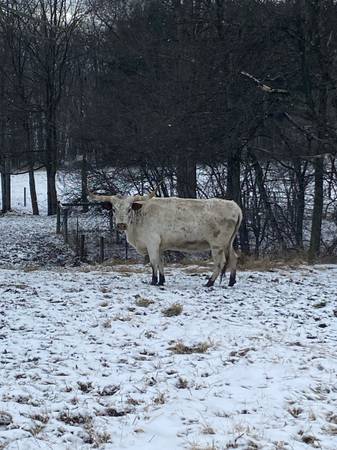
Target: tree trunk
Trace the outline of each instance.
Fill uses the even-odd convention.
[[[10,167],[10,163],[8,159],[5,159],[3,164],[4,164],[3,170],[1,174],[1,178],[2,198],[2,212],[5,213],[11,210],[11,186]]]
[[[29,182],[31,201],[33,215],[39,215],[39,210],[37,198],[34,171],[32,167],[29,172]]]
[[[177,176],[177,192],[179,197],[188,198],[196,198],[197,181],[196,172],[196,163],[192,159],[185,155],[179,157],[178,164],[176,172]]]
[[[235,153],[228,156],[227,161],[227,187],[226,198],[235,201],[239,205],[241,205],[240,187],[240,167],[241,159],[239,153]]]
[[[303,249],[303,228],[305,205],[305,175],[307,164],[308,163],[304,163],[304,167],[302,171],[302,165],[300,160],[295,160],[294,164],[296,180],[295,208],[295,239],[297,248]]]
[[[57,144],[56,121],[56,111],[54,105],[51,100],[49,110],[47,115],[46,128],[46,157],[47,179],[47,193],[48,215],[55,215],[57,211],[57,200],[56,179],[57,165],[58,159]]]
[[[50,165],[48,166],[47,167],[47,195],[48,215],[55,215],[57,211],[57,201],[56,180],[56,169],[52,166],[54,165]]]
[[[81,202],[86,203],[88,199],[87,200],[88,182],[88,168],[86,154],[84,152],[81,167]],[[88,206],[83,206],[82,210],[83,212],[87,212],[88,210]]]
[[[312,222],[310,242],[308,257],[309,262],[312,263],[319,256],[320,250],[321,230],[322,224],[323,202],[323,185],[324,163],[324,158],[316,158],[314,163],[315,171],[315,181],[314,204],[312,218]]]

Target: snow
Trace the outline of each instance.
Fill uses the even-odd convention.
[[[217,286],[211,290],[202,287],[205,276],[194,272],[192,267],[169,266],[166,288],[150,287],[148,270],[139,264],[113,267],[24,271],[19,269],[0,270],[1,320],[1,364],[0,411],[10,416],[9,424],[0,426],[0,443],[10,449],[89,449],[106,437],[105,449],[173,449],[212,445],[216,448],[225,448],[231,444],[243,449],[252,448],[274,449],[278,448],[307,449],[306,439],[312,439],[313,445],[327,450],[336,448],[337,359],[335,349],[337,341],[336,318],[334,314],[337,268],[330,266],[260,273],[242,272],[235,288]],[[191,346],[205,342],[206,353],[176,354],[173,349],[176,342]],[[162,311],[174,303],[183,305],[182,315],[166,317]],[[140,299],[153,300],[147,307],[141,305]]]
[[[235,288],[217,285],[209,290],[204,287],[210,266],[170,264],[166,269],[167,284],[163,287],[149,286],[150,268],[139,264],[74,266],[76,262],[72,254],[55,233],[55,218],[8,214],[0,218],[0,375],[0,448],[14,450],[85,450],[90,448],[153,450],[193,449],[197,450],[234,448],[271,450],[320,448],[326,450],[337,450],[337,325],[337,267],[332,265],[304,266],[259,272],[239,272]],[[182,305],[181,315],[166,316],[164,310],[174,304]]]

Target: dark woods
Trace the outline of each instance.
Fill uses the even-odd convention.
[[[87,177],[93,167],[100,169],[106,167],[123,169],[139,191],[143,185],[154,186],[165,178],[160,188],[161,195],[177,194],[183,197],[221,196],[233,199],[243,207],[244,221],[240,231],[240,246],[244,252],[258,254],[267,250],[283,251],[308,249],[312,260],[322,251],[333,254],[337,247],[337,239],[321,233],[325,223],[329,226],[337,221],[335,160],[337,97],[336,90],[337,6],[335,1],[321,0],[260,1],[256,0],[30,0],[0,1],[0,167],[2,175],[2,210],[10,209],[9,173],[29,171],[33,213],[38,214],[33,171],[44,167],[48,177],[48,213],[55,214],[57,201],[55,183],[57,170],[82,167],[82,200],[85,199]],[[115,189],[114,182],[99,171],[101,184],[111,192]]]

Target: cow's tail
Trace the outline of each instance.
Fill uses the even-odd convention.
[[[231,270],[232,268],[232,260],[233,244],[236,237],[241,224],[243,218],[241,208],[239,214],[239,215],[233,232],[226,249],[225,252],[226,261],[222,269],[220,277],[220,282],[221,284],[223,278],[225,275],[228,264],[230,264]]]

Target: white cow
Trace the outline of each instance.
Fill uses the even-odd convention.
[[[172,250],[188,252],[211,250],[214,263],[213,272],[206,285],[208,287],[212,286],[220,273],[224,275],[227,265],[230,269],[229,287],[236,283],[236,274],[237,256],[233,248],[233,242],[236,236],[242,220],[242,212],[240,208],[235,202],[216,198],[208,199],[163,198],[154,198],[154,192],[147,197],[133,196],[123,197],[119,195],[109,196],[89,194],[91,200],[101,202],[111,202],[114,211],[117,228],[126,233],[127,241],[141,254],[149,257],[152,268],[152,284],[163,285],[165,281],[163,265],[163,251]]]

